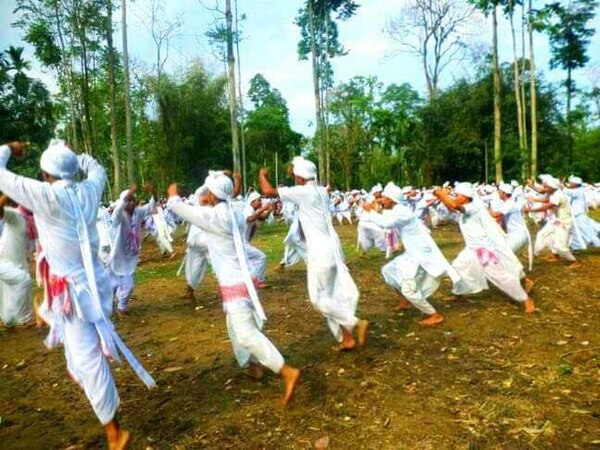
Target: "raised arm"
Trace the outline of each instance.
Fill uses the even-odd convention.
[[[214,209],[209,207],[204,207],[198,205],[194,206],[184,203],[178,194],[177,184],[171,184],[168,189],[168,201],[167,206],[171,211],[185,221],[190,223],[204,230],[211,230],[211,221],[214,214]]]
[[[456,211],[463,213],[465,211],[463,206],[457,203],[455,199],[450,196],[447,191],[441,188],[436,188],[434,194],[445,206],[451,210]]]
[[[23,157],[27,143],[19,142],[13,142],[0,147],[0,191],[21,205],[37,214],[47,211],[56,206],[55,199],[50,184],[21,176],[15,174],[6,168],[6,166],[11,156],[17,157]]]
[[[93,186],[99,200],[100,199],[104,190],[106,184],[107,178],[106,170],[104,168],[100,163],[88,154],[82,154],[77,156],[80,169],[86,176],[86,182]]]
[[[268,168],[262,168],[259,172],[259,186],[263,196],[266,197],[274,198],[278,197],[278,192],[276,188],[274,188],[268,179]]]
[[[146,205],[138,207],[137,208],[141,217],[144,218],[153,211],[156,206],[156,194],[155,189],[152,183],[146,182],[144,186],[144,191],[150,195],[150,200]]]

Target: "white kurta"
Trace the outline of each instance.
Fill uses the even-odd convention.
[[[241,249],[237,249],[234,240],[235,226],[242,234],[244,226],[243,216],[235,213],[235,222],[233,222],[230,206],[225,202],[220,202],[215,207],[186,205],[176,197],[169,200],[169,206],[175,214],[203,230],[206,235],[206,242],[212,266],[217,278],[223,301],[223,307],[227,317],[227,325],[234,352],[241,367],[246,367],[248,363],[254,360],[276,373],[280,372],[284,364],[283,357],[269,339],[261,332],[263,321],[258,311],[261,307],[251,300],[240,257],[245,258],[243,239],[240,238]]]
[[[466,246],[455,259],[452,264],[462,278],[454,284],[453,292],[457,295],[472,294],[479,292],[488,288],[487,282],[488,280],[516,301],[524,302],[529,297],[519,282],[523,275],[523,268],[514,254],[510,249],[507,242],[499,242],[504,236],[494,236],[492,227],[498,227],[491,217],[485,218],[481,215],[489,213],[471,202],[462,206],[466,209],[460,216],[459,225],[465,241]]]
[[[327,319],[330,328],[335,338],[341,342],[342,338],[342,327],[351,332],[359,320],[355,315],[359,296],[358,290],[343,260],[343,254],[339,238],[331,223],[331,218],[328,208],[327,192],[325,188],[317,186],[315,182],[310,181],[304,186],[282,187],[277,190],[282,201],[288,201],[297,205],[299,222],[306,240],[307,254],[307,281],[310,300],[315,308]]]
[[[106,424],[113,418],[120,401],[105,353],[115,360],[120,362],[119,351],[123,354],[148,387],[155,383],[123,343],[109,320],[112,308],[112,297],[108,273],[98,257],[99,240],[96,225],[99,203],[106,181],[106,172],[94,159],[87,155],[78,156],[80,167],[87,177],[82,183],[62,180],[53,183],[41,182],[16,175],[5,168],[11,152],[6,145],[0,149],[0,190],[25,207],[33,212],[38,231],[39,242],[52,274],[66,282],[66,303],[55,301],[50,305],[45,301],[39,312],[51,328],[46,343],[50,348],[64,342],[68,369],[73,377],[82,387],[101,423]]]
[[[509,198],[506,200],[501,202],[497,211],[502,213],[502,220],[507,236],[509,244],[513,252],[517,253],[519,251],[529,242],[529,235],[525,221],[519,205],[513,198]]]
[[[570,251],[569,246],[569,238],[573,224],[572,214],[568,199],[564,193],[559,189],[554,192],[549,198],[549,202],[554,206],[554,214],[548,214],[546,223],[542,229],[537,233],[534,249],[534,253],[538,254],[548,246],[552,253],[557,255],[569,261],[575,261],[575,258]]]
[[[372,213],[363,215],[362,220],[373,222],[381,227],[398,232],[401,237],[405,252],[383,267],[382,274],[386,282],[400,293],[417,308],[423,312],[430,315],[436,312],[434,308],[427,300],[439,286],[442,276],[448,272],[455,281],[459,278],[435,243],[429,231],[408,207],[399,204],[385,214]]]
[[[599,235],[600,229],[600,224],[588,216],[588,204],[585,192],[583,188],[563,190],[569,199],[574,219],[574,223],[571,230],[570,245],[573,250],[583,250],[587,247],[600,247],[600,239]]]
[[[251,244],[251,241],[255,234],[258,228],[258,224],[256,222],[248,222],[248,218],[256,214],[256,210],[251,205],[247,205],[243,210],[243,215],[245,223],[244,235],[244,239],[246,247],[246,251],[251,268],[253,278],[259,283],[264,283],[267,264],[267,257],[263,252]]]
[[[25,218],[15,208],[5,207],[3,220],[4,226],[0,240],[0,320],[9,326],[23,324],[32,319],[31,288],[31,279],[27,262],[27,250],[29,246],[29,239],[27,235]]]

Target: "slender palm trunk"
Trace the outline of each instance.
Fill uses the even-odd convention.
[[[323,118],[321,109],[320,86],[320,68],[319,59],[317,55],[315,26],[314,23],[314,14],[312,0],[307,0],[307,10],[309,22],[311,49],[311,56],[313,80],[313,84],[315,103],[316,129],[315,133],[319,170],[319,180],[326,180],[326,161],[322,139],[323,139]]]
[[[495,170],[495,177],[496,183],[500,183],[503,179],[502,149],[501,148],[501,116],[500,93],[501,85],[500,72],[498,58],[498,47],[497,24],[497,8],[494,6],[493,13],[493,75],[494,97],[494,148]]]
[[[236,42],[237,69],[238,75],[238,88],[240,112],[239,116],[240,122],[240,134],[241,156],[242,173],[243,183],[243,190],[245,194],[247,191],[247,167],[245,141],[245,126],[244,107],[241,83],[241,63],[239,45],[238,15],[237,0],[235,0],[235,20]]]
[[[530,95],[531,117],[531,170],[530,175],[533,179],[537,176],[538,170],[538,153],[537,130],[537,105],[536,82],[533,36],[532,11],[532,0],[529,0],[529,12],[528,23],[529,45],[530,75]]]
[[[108,53],[108,72],[109,94],[109,102],[111,126],[111,147],[113,167],[113,190],[116,194],[120,192],[121,182],[120,164],[119,157],[117,135],[116,100],[115,77],[115,57],[113,44],[112,9],[112,0],[108,0],[107,5],[107,24],[106,28]]]
[[[525,180],[528,176],[528,156],[526,148],[523,121],[521,97],[519,65],[518,59],[516,37],[514,22],[514,2],[511,1],[509,19],[511,31],[514,63],[513,62],[514,92],[517,110],[517,119],[519,139],[519,146],[522,159],[522,179]]]
[[[128,183],[131,185],[135,182],[135,174],[134,159],[132,143],[132,129],[131,110],[130,89],[129,66],[129,60],[127,38],[127,23],[126,6],[127,0],[122,0],[122,29],[123,51],[124,92],[125,110],[126,142],[127,164]]]
[[[227,55],[228,77],[228,83],[229,101],[232,147],[233,170],[241,174],[241,167],[238,130],[237,115],[237,101],[235,75],[235,60],[233,46],[233,34],[231,0],[226,0],[226,6],[227,42]]]

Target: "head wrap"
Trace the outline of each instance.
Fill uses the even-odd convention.
[[[474,196],[474,191],[472,186],[471,183],[467,182],[461,182],[456,185],[454,190],[456,194],[462,195],[464,196],[472,199]]]
[[[582,185],[583,183],[583,182],[582,178],[572,175],[568,178],[568,182],[571,184]]]
[[[379,193],[383,191],[383,188],[381,184],[379,183],[372,187],[372,188],[370,192],[371,195],[375,195],[374,194],[379,192]]]
[[[401,190],[403,194],[407,194],[412,192],[413,190],[412,186],[406,186],[401,189]]]
[[[307,160],[300,156],[296,156],[292,161],[293,165],[293,173],[294,175],[307,180],[311,180],[316,179],[317,175],[317,169],[315,164],[311,161]]]
[[[544,179],[544,184],[554,190],[558,190],[560,187],[560,181],[556,178],[549,176]]]
[[[250,205],[256,200],[260,199],[261,197],[261,195],[260,194],[256,192],[251,192],[253,193],[250,193],[247,199],[247,204]]]
[[[513,188],[515,188],[519,186],[519,185],[518,181],[517,181],[513,179],[510,183]]]
[[[55,178],[68,180],[73,179],[79,169],[79,163],[76,154],[65,145],[64,141],[60,140],[52,140],[49,146],[42,154],[40,161],[40,169]]]
[[[502,183],[499,187],[499,190],[504,193],[508,195],[512,195],[514,189],[512,185],[506,183]]]
[[[215,195],[218,199],[223,200],[228,200],[231,198],[233,191],[233,184],[231,179],[221,171],[209,171],[209,173],[205,180],[205,185],[211,193]]]
[[[400,203],[404,200],[403,190],[392,182],[389,182],[385,187],[382,193],[382,196],[390,199],[396,203]]]

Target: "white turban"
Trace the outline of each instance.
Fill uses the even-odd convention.
[[[250,205],[256,200],[260,199],[261,197],[261,195],[260,194],[256,192],[252,192],[248,197],[247,200],[247,204]]]
[[[381,184],[379,183],[372,187],[370,194],[373,195],[376,193],[384,191],[383,190],[383,188]]]
[[[412,186],[407,186],[401,189],[403,194],[407,194],[412,192],[413,190]]]
[[[401,188],[396,185],[392,182],[389,182],[385,187],[382,193],[382,196],[390,199],[396,203],[400,203],[404,200],[404,196]]]
[[[40,166],[43,171],[55,178],[60,179],[65,179],[69,180],[74,178],[79,169],[79,163],[76,154],[65,145],[64,141],[60,140],[52,140],[49,146],[42,154],[40,162]]]
[[[511,183],[510,181],[511,186],[515,188],[519,186],[519,182],[513,179],[512,181],[511,179]]]
[[[209,171],[209,175],[205,178],[205,185],[211,193],[213,193],[218,199],[223,200],[228,200],[231,198],[233,191],[233,184],[231,179],[221,171]]]
[[[582,178],[572,175],[568,178],[568,182],[571,184],[582,185],[583,183],[583,182]]]
[[[474,191],[472,186],[471,183],[467,182],[461,182],[456,185],[454,189],[455,193],[472,199],[474,196]]]
[[[560,187],[560,181],[556,178],[549,176],[544,179],[544,184],[545,184],[549,187],[554,190],[558,190]]]
[[[512,195],[513,191],[514,190],[512,185],[511,184],[503,183],[499,186],[499,190],[502,192],[503,192],[508,195]]]
[[[447,188],[449,185],[450,187],[450,183],[449,181],[445,181],[442,186],[442,187]]]
[[[316,179],[317,175],[317,169],[315,164],[311,161],[307,160],[300,156],[298,156],[293,158],[293,175],[297,176],[306,180],[311,180]]]

